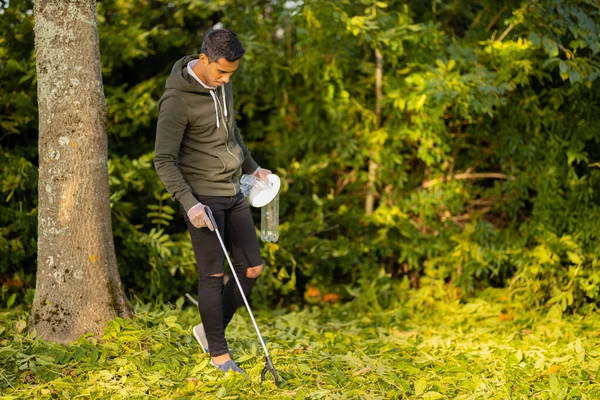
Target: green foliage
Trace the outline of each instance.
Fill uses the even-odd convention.
[[[140,298],[153,300],[168,299],[189,291],[194,282],[196,268],[189,234],[179,232],[171,233],[167,232],[175,219],[177,212],[160,182],[152,165],[153,154],[149,153],[131,161],[128,157],[112,158],[109,162],[113,227],[121,276],[126,283],[128,288]]]
[[[198,52],[202,35],[218,21],[238,32],[247,52],[234,79],[238,124],[256,160],[282,177],[280,242],[261,246],[266,268],[254,294],[263,304],[301,302],[311,284],[325,292],[347,286],[345,301],[374,285],[384,288],[388,279],[406,279],[416,288],[423,277],[446,282],[471,295],[491,286],[509,286],[512,298],[531,306],[546,306],[584,313],[598,304],[600,249],[596,238],[600,225],[600,138],[599,134],[600,7],[591,0],[482,1],[416,2],[385,1],[271,2],[267,8],[261,1],[99,1],[98,7],[99,32],[108,115],[111,199],[116,250],[124,285],[141,299],[173,299],[195,287],[195,261],[179,206],[168,199],[152,165],[156,105],[173,62],[183,55]],[[0,278],[4,284],[0,301],[12,304],[22,302],[35,272],[37,114],[31,7],[30,0],[1,1],[0,79],[0,157],[2,164],[0,202]],[[383,56],[381,114],[377,115],[376,51]],[[376,207],[370,215],[364,211],[369,189],[369,162],[377,164],[372,187]],[[372,301],[372,306],[385,308],[391,304]],[[14,287],[15,275],[25,286]]]
[[[483,297],[464,304],[446,287],[431,280],[419,291],[409,291],[393,282],[391,291],[397,293],[386,310],[362,308],[373,299],[382,300],[378,288],[364,288],[355,300],[344,305],[314,306],[290,312],[272,311],[257,314],[257,320],[282,383],[277,389],[270,378],[261,383],[260,374],[264,364],[263,352],[245,312],[235,316],[228,330],[228,340],[235,359],[250,374],[249,379],[234,373],[223,374],[209,365],[209,357],[201,350],[190,332],[197,322],[197,311],[179,300],[176,306],[137,306],[134,320],[115,319],[107,325],[102,341],[86,336],[69,346],[51,344],[35,338],[35,332],[27,333],[27,313],[22,311],[2,312],[0,316],[5,323],[0,329],[0,387],[5,399],[87,396],[100,399],[140,398],[264,398],[283,399],[300,398],[489,399],[594,399],[600,395],[600,388],[596,376],[600,363],[599,314],[562,316],[556,309],[543,314],[506,299],[506,290],[486,291]]]
[[[252,78],[236,81],[237,91],[254,95],[237,97],[247,132],[255,132],[261,154],[289,183],[280,202],[284,221],[279,248],[291,256],[298,282],[317,282],[323,286],[376,276],[382,267],[394,276],[410,275],[417,286],[419,274],[444,279],[472,293],[489,286],[509,285],[530,305],[555,304],[560,294],[575,300],[560,300],[563,309],[579,309],[586,303],[598,303],[594,295],[598,258],[598,190],[600,182],[596,163],[600,158],[597,130],[599,56],[597,52],[599,13],[596,3],[547,1],[515,3],[501,8],[491,3],[473,5],[457,1],[432,12],[415,5],[379,2],[352,3],[342,1],[272,9],[267,20],[260,9],[228,7],[225,17],[243,36],[249,50],[241,74]],[[573,237],[583,259],[577,273],[565,271],[571,261],[546,266],[546,275],[530,276],[528,267],[539,245],[550,236]],[[362,210],[366,195],[368,159],[376,162],[376,211],[368,216]],[[383,109],[380,123],[376,114],[375,49],[383,54]],[[526,284],[522,274],[538,280],[538,285]],[[575,72],[553,62],[556,57]],[[563,290],[553,285],[561,281]]]
[[[33,290],[34,286],[37,226],[37,138],[37,107],[35,62],[33,54],[32,17],[26,13],[34,6],[29,0],[14,0],[6,9],[4,1],[0,1],[0,85],[0,173],[0,306],[9,307],[16,303],[23,302],[28,289]]]

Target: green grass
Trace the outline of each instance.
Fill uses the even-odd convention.
[[[346,399],[600,399],[600,386],[597,375],[600,365],[600,317],[596,314],[563,316],[554,309],[541,312],[509,304],[501,292],[489,291],[484,297],[468,301],[434,299],[430,288],[417,291],[395,291],[403,300],[384,310],[366,296],[344,305],[316,305],[292,312],[282,310],[257,312],[257,319],[276,367],[283,381],[278,389],[270,378],[262,383],[259,377],[264,364],[261,348],[245,311],[237,313],[227,333],[234,356],[251,379],[235,374],[223,374],[211,367],[190,333],[191,326],[198,322],[197,311],[191,306],[139,306],[134,320],[115,320],[107,326],[103,342],[86,337],[69,347],[46,343],[25,332],[26,311],[0,312],[0,399],[74,398],[109,399],[262,398],[301,399],[305,398]]]

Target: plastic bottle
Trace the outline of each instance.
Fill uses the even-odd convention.
[[[267,242],[276,242],[279,237],[279,195],[276,195],[271,202],[261,208],[261,237],[262,241]]]

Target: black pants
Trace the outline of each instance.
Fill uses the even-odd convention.
[[[226,328],[238,307],[244,303],[234,278],[232,278],[223,287],[223,279],[225,256],[215,233],[206,228],[195,228],[184,213],[185,218],[190,234],[197,263],[199,281],[198,294],[199,310],[207,338],[211,356],[215,357],[228,353],[228,348],[224,333]],[[248,268],[256,267],[263,264],[260,255],[260,250],[253,220],[247,203],[241,191],[236,196],[228,197],[220,197],[196,195],[197,199],[211,209],[217,226],[234,265],[235,272],[240,281],[244,294],[248,297],[256,279],[248,278],[246,274]]]

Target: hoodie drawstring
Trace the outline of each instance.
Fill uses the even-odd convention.
[[[219,115],[218,109],[219,111],[218,102],[219,102],[215,94],[215,90],[210,90],[210,93],[213,99],[215,105],[216,121],[217,128],[220,128]],[[222,87],[222,93],[223,103],[222,103],[224,115],[225,117],[225,121],[227,120],[228,114],[226,103],[226,98],[225,89],[226,88]]]
[[[210,90],[210,93],[213,99],[215,107],[216,119],[216,123],[218,129],[220,127],[219,118],[218,108],[217,103],[218,101],[215,95],[213,90]]]
[[[222,104],[218,104],[222,107],[222,111],[225,116],[224,123],[225,121],[225,130],[227,141],[229,141],[229,137],[230,133],[227,124],[227,117],[228,113],[227,108],[226,99],[225,86],[221,87],[222,92],[223,102]],[[239,164],[241,164],[243,160],[240,160],[229,148],[229,146],[226,142],[226,149],[229,154],[230,154],[237,160]],[[213,95],[213,99],[214,99],[218,100],[216,96]],[[217,124],[219,119],[217,113]],[[211,93],[212,95],[212,90]],[[219,126],[218,124],[217,127]]]
[[[228,115],[227,110],[225,92],[225,88],[226,87],[222,86],[222,90],[223,104],[225,119],[227,120]]]

